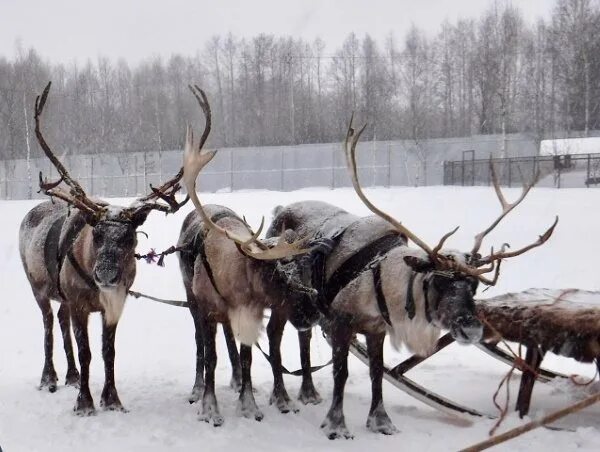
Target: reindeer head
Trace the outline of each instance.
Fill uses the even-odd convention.
[[[409,266],[412,271],[423,275],[422,284],[423,295],[425,299],[425,305],[432,322],[435,326],[449,330],[453,338],[459,343],[475,343],[481,339],[483,331],[482,326],[475,313],[474,297],[480,281],[475,277],[458,272],[444,271],[437,270],[435,265],[424,252],[418,256],[412,255],[404,256],[404,263]],[[468,260],[466,254],[454,251],[443,250],[444,254],[464,263]]]
[[[353,128],[351,118],[345,142],[345,153],[354,189],[364,204],[374,213],[387,221],[401,233],[414,242],[424,253],[419,256],[404,256],[404,263],[410,267],[412,271],[424,274],[425,295],[428,299],[432,321],[445,328],[449,329],[455,340],[465,343],[472,343],[480,340],[483,332],[482,326],[475,314],[474,296],[479,282],[492,287],[498,280],[501,262],[505,259],[517,256],[543,244],[550,238],[558,221],[558,216],[552,225],[534,242],[518,250],[508,252],[509,244],[503,244],[498,253],[492,248],[488,256],[482,257],[479,252],[484,237],[511,211],[523,200],[538,178],[536,177],[528,184],[524,182],[521,196],[514,203],[508,203],[503,195],[491,159],[490,166],[495,190],[502,207],[502,213],[488,228],[475,236],[475,243],[470,253],[464,253],[442,249],[445,241],[457,231],[458,227],[444,235],[435,247],[431,248],[415,234],[397,220],[379,209],[370,202],[360,187],[356,162],[356,146],[366,124],[356,134]],[[490,280],[485,275],[493,272],[493,276]]]
[[[58,158],[54,154],[45,140],[41,131],[41,118],[51,85],[49,82],[41,96],[37,96],[35,104],[35,133],[41,147],[60,175],[59,181],[49,182],[43,180],[41,171],[39,177],[40,190],[52,198],[58,198],[66,202],[71,207],[75,207],[79,212],[75,220],[85,222],[92,230],[91,247],[88,251],[94,264],[91,276],[101,290],[111,290],[121,285],[127,265],[132,265],[136,244],[136,231],[145,221],[151,210],[159,210],[167,214],[177,211],[188,199],[179,204],[175,198],[175,194],[180,188],[179,182],[183,175],[183,167],[174,178],[157,188],[150,185],[151,193],[138,199],[128,207],[111,206],[104,202],[91,199],[76,180],[72,178]],[[60,186],[63,182],[70,188],[64,191]],[[166,203],[158,203],[161,199]]]

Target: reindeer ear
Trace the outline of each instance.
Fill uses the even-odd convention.
[[[435,269],[435,265],[428,260],[424,259],[414,256],[405,256],[404,259],[405,263],[410,267],[416,272],[421,273],[425,273]]]

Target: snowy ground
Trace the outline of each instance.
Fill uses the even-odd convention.
[[[368,369],[351,356],[345,408],[347,423],[357,439],[329,442],[318,429],[330,402],[332,383],[330,367],[315,374],[315,382],[324,399],[323,405],[302,407],[299,413],[283,415],[267,404],[272,382],[270,369],[265,360],[255,352],[253,372],[257,401],[266,414],[262,423],[235,417],[236,395],[228,388],[229,372],[223,341],[219,334],[220,359],[217,374],[217,395],[227,423],[218,429],[197,420],[197,408],[186,401],[193,382],[194,358],[193,326],[188,310],[130,298],[117,333],[117,384],[122,401],[130,411],[126,414],[99,411],[96,417],[80,418],[71,413],[77,390],[61,387],[54,395],[36,390],[43,364],[42,321],[22,269],[18,254],[17,233],[21,219],[34,202],[0,202],[2,221],[0,240],[0,283],[4,296],[0,306],[0,445],[5,451],[194,450],[337,450],[341,451],[412,450],[427,451],[456,450],[485,438],[493,422],[476,418],[467,426],[431,409],[384,382],[384,398],[390,415],[401,433],[389,438],[371,433],[364,426],[370,402],[370,385]],[[487,291],[486,296],[533,287],[600,289],[597,257],[600,253],[600,190],[573,189],[569,190],[536,189],[491,238],[489,244],[508,241],[515,246],[532,240],[551,223],[556,213],[561,216],[556,232],[547,245],[504,265],[500,285]],[[485,227],[498,214],[498,205],[491,188],[430,187],[368,190],[375,201],[431,242],[456,225],[462,226],[450,245],[467,250],[474,234]],[[474,348],[453,345],[409,374],[422,384],[449,397],[483,411],[494,412],[491,396],[508,368]],[[368,213],[350,189],[333,190],[309,190],[287,193],[261,191],[204,195],[204,201],[224,204],[245,215],[250,223],[257,226],[263,213],[268,219],[273,206],[304,199],[319,199],[332,202],[360,215]],[[538,429],[496,450],[600,450],[600,406],[593,407],[561,423],[573,432]],[[176,257],[170,256],[164,269],[140,263],[134,289],[169,298],[184,298]],[[153,212],[143,230],[149,234],[149,239],[140,236],[140,251],[165,248],[176,241],[182,219],[190,207],[171,218]],[[590,389],[564,385],[535,385],[531,417],[563,406],[589,393]],[[92,344],[91,388],[97,407],[104,378],[100,347],[100,319],[93,315],[90,336]],[[551,356],[544,361],[545,367],[592,377],[594,367]],[[284,364],[290,368],[299,366],[296,337],[288,326],[284,340]],[[61,382],[67,369],[55,321],[55,363]],[[330,350],[322,338],[313,341],[313,364],[322,363],[330,358]],[[289,376],[286,380],[290,394],[297,394],[300,380]],[[387,362],[398,362],[405,354],[387,350]],[[523,422],[512,413],[501,430]],[[517,389],[515,377],[512,389],[511,410]],[[518,190],[507,190],[510,196],[518,196]]]

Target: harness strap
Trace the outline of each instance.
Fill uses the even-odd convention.
[[[212,269],[208,261],[205,250],[204,243],[204,235],[202,231],[199,231],[196,235],[193,243],[194,249],[197,249],[205,269],[208,277],[213,287],[219,296],[222,297],[222,295],[219,290],[216,283]],[[246,225],[245,221],[238,217],[237,215],[230,211],[224,210],[213,215],[210,219],[213,223],[215,223],[224,218],[228,217],[237,219],[244,222]]]
[[[99,290],[94,280],[82,267],[77,260],[71,249],[67,252],[67,257],[70,263],[78,275],[86,284],[90,290],[95,291]]]
[[[425,302],[425,313],[428,323],[432,323],[431,313],[430,312],[429,291],[429,280],[426,278],[424,278],[423,283],[423,290]]]
[[[282,363],[280,367],[282,373],[287,375],[298,376],[303,376],[303,369],[300,369],[293,371],[288,370]],[[334,359],[330,359],[327,363],[321,365],[315,366],[311,366],[309,369],[310,373],[313,373],[319,370],[332,364],[333,360]],[[263,350],[258,342],[255,342],[255,345],[269,363],[273,366],[272,357]]]
[[[92,278],[92,286],[89,281],[90,278],[81,268],[72,254],[72,247],[79,234],[85,225],[85,219],[81,216],[75,216],[68,224],[68,228],[65,233],[63,240],[59,244],[57,256],[58,270],[56,282],[59,295],[66,301],[66,298],[60,283],[60,274],[66,258],[70,255],[69,259],[79,276],[85,281],[87,285],[96,290],[97,288]]]
[[[391,232],[366,245],[349,258],[334,272],[325,285],[324,290],[324,297],[329,307],[339,292],[364,271],[372,265],[374,260],[380,258],[395,247],[406,244],[400,233]]]
[[[380,262],[377,262],[372,268],[373,273],[375,290],[376,294],[376,298],[379,310],[385,322],[390,326],[392,326],[390,317],[389,312],[386,301],[385,296],[382,289],[381,279]]]
[[[409,319],[413,319],[416,315],[416,311],[414,295],[414,283],[417,273],[411,270],[411,273],[408,284],[407,289],[405,309],[408,315]],[[427,312],[427,305],[426,310]]]

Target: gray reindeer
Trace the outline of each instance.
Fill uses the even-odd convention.
[[[66,384],[80,387],[74,410],[79,415],[93,414],[95,409],[89,386],[89,367],[91,359],[87,327],[89,314],[96,311],[102,313],[102,351],[105,367],[105,383],[101,396],[101,406],[109,410],[124,410],[115,387],[114,367],[116,330],[128,293],[136,274],[135,248],[137,243],[136,231],[153,209],[169,214],[177,211],[183,203],[176,202],[175,194],[180,188],[179,181],[183,175],[183,169],[172,179],[158,188],[153,188],[150,194],[137,200],[129,207],[122,207],[91,199],[76,180],[72,178],[44,139],[40,128],[41,116],[52,84],[48,83],[41,96],[36,97],[35,110],[35,133],[41,147],[60,175],[58,182],[44,182],[40,172],[40,189],[52,199],[35,206],[23,219],[19,233],[19,248],[24,269],[43,316],[45,358],[40,388],[46,388],[51,392],[56,391],[58,378],[53,363],[53,312],[50,300],[59,301],[58,318],[62,333],[68,366]],[[70,329],[71,321],[77,343],[81,375],[79,375],[74,358]],[[69,187],[68,191],[59,187],[62,181]]]
[[[316,201],[298,202],[277,210],[269,234],[283,228],[292,230],[300,236],[311,238],[328,237],[336,243],[322,265],[322,280],[316,283],[321,294],[320,305],[327,312],[322,324],[332,342],[334,386],[331,406],[321,427],[329,439],[353,437],[346,426],[343,410],[344,388],[348,376],[347,359],[351,341],[356,332],[366,336],[372,386],[372,398],[366,426],[375,433],[392,434],[397,431],[384,407],[382,396],[383,344],[386,333],[395,347],[405,343],[414,354],[427,355],[433,350],[442,328],[447,329],[458,343],[475,343],[481,339],[484,330],[475,313],[474,296],[479,283],[492,286],[498,281],[501,260],[517,256],[546,242],[552,234],[558,220],[535,242],[517,250],[509,251],[506,245],[484,257],[479,254],[483,239],[499,222],[523,200],[535,182],[524,184],[522,195],[514,202],[509,204],[504,198],[493,170],[494,186],[502,207],[502,214],[485,230],[476,236],[473,248],[469,253],[443,249],[443,244],[457,229],[444,235],[433,249],[397,220],[379,209],[366,196],[359,185],[355,154],[356,145],[364,127],[356,135],[351,122],[345,139],[345,153],[354,188],[359,198],[376,216],[358,217],[327,203]],[[418,249],[407,246],[409,240],[416,244]]]

